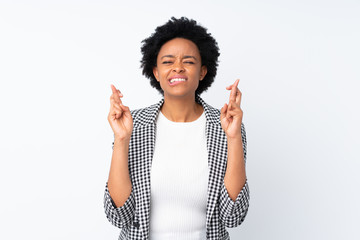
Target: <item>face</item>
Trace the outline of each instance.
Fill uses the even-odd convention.
[[[206,66],[201,66],[201,57],[196,44],[189,40],[181,38],[175,38],[165,43],[160,50],[157,59],[157,66],[153,70],[154,75],[164,92],[164,97],[194,97],[195,93],[200,81],[204,78],[207,72]]]

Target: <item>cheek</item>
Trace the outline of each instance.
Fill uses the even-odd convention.
[[[169,73],[169,70],[166,68],[160,68],[162,69],[158,69],[158,74],[159,80],[161,80],[166,79]]]
[[[197,69],[192,73],[194,73],[193,76],[195,79],[200,80],[201,72],[201,70]]]

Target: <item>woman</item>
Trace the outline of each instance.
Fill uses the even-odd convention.
[[[209,87],[214,80],[216,73],[219,53],[216,41],[205,29],[194,21],[183,17],[179,19],[173,18],[162,26],[156,28],[155,33],[143,41],[141,65],[145,76],[149,78],[152,86],[159,90],[163,97],[160,102],[146,108],[130,111],[129,107],[122,105],[122,93],[112,85],[111,106],[108,119],[114,133],[113,152],[109,176],[105,191],[104,205],[107,217],[110,222],[121,229],[119,239],[230,239],[225,227],[235,227],[242,223],[247,213],[249,202],[249,192],[245,171],[246,149],[246,136],[242,119],[243,113],[240,107],[241,93],[237,87],[239,80],[225,89],[230,90],[229,103],[225,103],[221,110],[216,109],[205,103],[199,95]]]

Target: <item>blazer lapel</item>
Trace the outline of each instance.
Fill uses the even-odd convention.
[[[141,136],[135,140],[134,145],[137,149],[136,151],[138,155],[136,158],[141,160],[137,163],[139,171],[137,173],[138,177],[137,178],[139,190],[138,193],[140,195],[137,199],[141,201],[138,205],[139,223],[142,234],[144,239],[148,239],[149,233],[150,209],[151,186],[150,179],[151,181],[150,174],[152,161],[155,145],[156,123],[156,119],[161,106],[162,106],[164,100],[163,99],[159,102],[149,107],[146,111],[141,113],[142,115],[135,118],[139,121],[134,122],[134,136]]]

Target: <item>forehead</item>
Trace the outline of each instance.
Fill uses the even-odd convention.
[[[195,43],[187,39],[181,38],[175,38],[171,40],[170,40],[161,46],[159,53],[159,57],[161,57],[161,55],[175,55],[173,56],[182,55],[189,55],[200,56],[199,50],[198,49]]]

